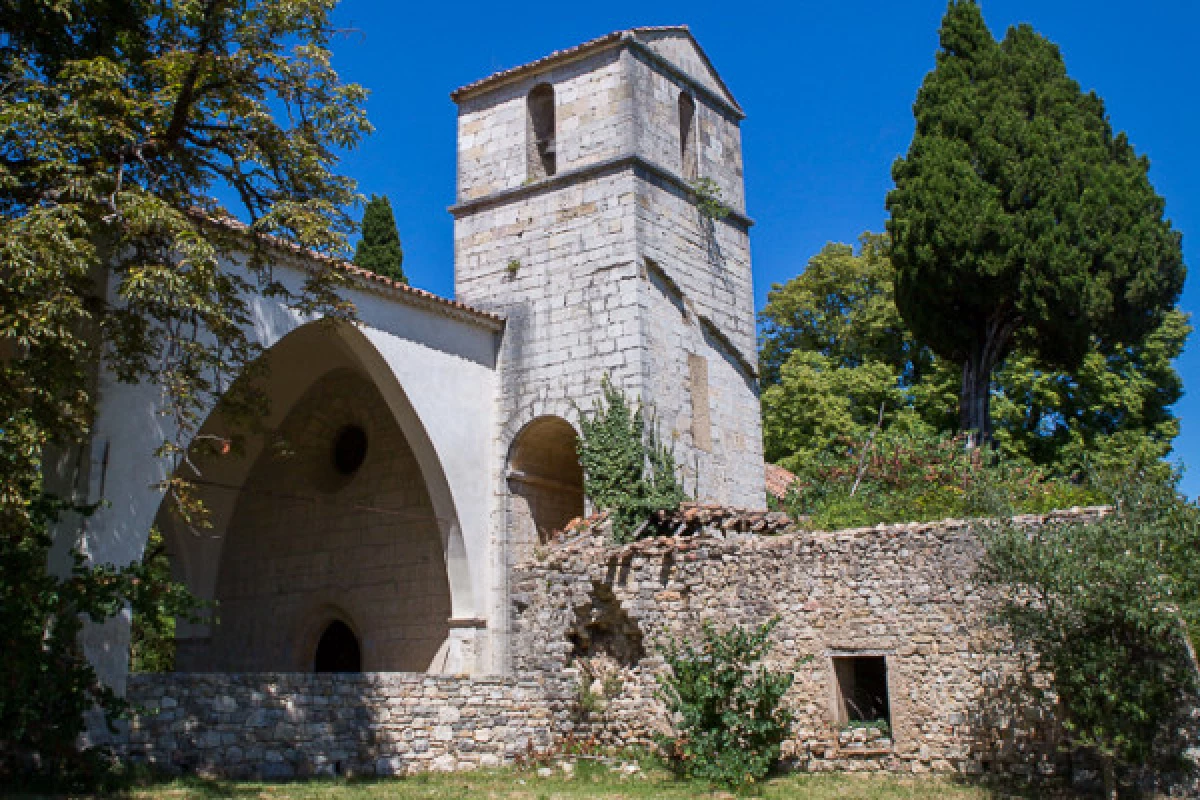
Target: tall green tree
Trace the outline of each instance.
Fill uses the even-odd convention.
[[[884,428],[896,425],[913,432],[958,433],[959,371],[918,344],[896,308],[894,294],[895,270],[888,255],[886,236],[863,234],[857,254],[848,244],[829,244],[811,258],[801,275],[772,289],[760,317],[764,440],[767,458],[793,470],[820,454],[844,453],[848,445],[864,442],[879,423],[879,407],[884,407]],[[1020,339],[995,372],[992,387],[995,442],[1005,454],[1069,476],[1089,464],[1129,462],[1135,453],[1165,457],[1180,426],[1170,407],[1182,396],[1182,382],[1171,361],[1179,355],[1191,328],[1186,315],[1174,308],[1162,315],[1161,323],[1140,342],[1127,345],[1093,336],[1081,364],[1071,372],[1046,369]]]
[[[162,387],[173,432],[158,453],[176,465],[203,412],[260,353],[247,336],[249,292],[279,294],[299,310],[347,317],[352,311],[336,294],[342,272],[330,266],[314,270],[302,290],[291,294],[264,268],[269,239],[339,257],[355,224],[346,212],[357,200],[354,182],[336,172],[338,153],[368,132],[362,87],[342,82],[330,64],[331,0],[0,0],[0,392],[0,687],[0,783],[34,764],[49,772],[66,770],[85,711],[97,702],[110,714],[120,706],[83,659],[75,640],[82,615],[100,623],[129,603],[162,609],[175,596],[146,590],[151,574],[146,569],[89,563],[77,550],[67,576],[49,573],[50,523],[89,499],[56,492],[46,459],[85,443],[95,411],[95,370],[100,361],[122,381],[151,381]],[[186,501],[182,477],[165,487]],[[245,225],[213,223],[236,214]],[[233,197],[237,205],[227,208],[218,197]],[[235,252],[247,269],[231,267]]]
[[[991,433],[990,384],[993,372],[1018,342],[1046,368],[1073,371],[1083,362],[1093,336],[1106,345],[1137,343],[1156,328],[1178,297],[1185,277],[1180,236],[1163,217],[1164,203],[1149,184],[1147,159],[1138,157],[1124,134],[1114,134],[1099,96],[1084,92],[1067,74],[1059,49],[1026,24],[1011,28],[1000,43],[993,38],[973,0],[952,0],[942,23],[935,69],[926,76],[914,106],[916,130],[908,153],[893,165],[894,188],[887,197],[898,308],[918,340],[961,369],[960,428],[987,438]]]
[[[362,223],[362,234],[355,251],[354,261],[356,265],[380,275],[406,283],[408,282],[402,268],[403,252],[392,208],[388,197],[372,195],[365,208]]]

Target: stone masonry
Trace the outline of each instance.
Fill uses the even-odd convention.
[[[349,675],[245,674],[139,675],[130,682],[130,698],[142,708],[117,740],[126,755],[171,771],[192,770],[239,777],[285,777],[334,773],[392,775],[506,764],[532,752],[549,752],[568,735],[610,746],[648,744],[669,725],[656,694],[656,677],[665,668],[657,646],[668,639],[694,637],[702,621],[749,626],[777,617],[770,663],[796,677],[786,701],[796,719],[783,751],[787,765],[799,770],[1000,773],[1037,779],[1066,773],[1051,682],[988,621],[989,593],[972,578],[981,550],[976,521],[953,520],[830,532],[797,531],[778,515],[699,506],[661,523],[683,535],[654,537],[621,547],[608,545],[602,526],[576,531],[520,566],[515,576],[512,612],[517,675],[503,678],[437,677],[398,673]],[[859,657],[884,660],[890,730],[844,726],[839,718],[843,690],[838,665]],[[1098,517],[1104,509],[1079,509],[1018,519],[1017,524],[1032,526]],[[599,702],[584,704],[584,686]]]
[[[602,375],[650,407],[663,438],[674,446],[687,488],[698,497],[749,507],[764,504],[751,272],[739,126],[743,114],[685,27],[621,31],[461,88],[452,95],[459,107],[457,203],[454,207],[456,296],[466,303],[504,315],[506,328],[499,355],[494,530],[499,531],[497,569],[505,576],[537,535],[514,511],[507,478],[514,441],[528,424],[541,417],[558,417],[573,424],[599,394]],[[688,174],[713,182],[731,212],[715,220],[700,214]],[[537,146],[552,154],[553,171],[531,157],[534,132],[545,129],[554,135]],[[679,110],[682,96],[693,100],[696,114],[685,132]],[[507,578],[497,580],[494,608],[506,605]],[[694,166],[684,164],[684,140],[693,140]],[[546,107],[554,109],[552,120],[531,119]],[[533,101],[536,91],[554,102]]]
[[[173,774],[190,772],[239,778],[275,779],[341,775],[402,775],[431,770],[445,771],[502,765],[533,747],[544,748],[552,741],[551,719],[538,685],[511,679],[472,679],[399,673],[317,674],[213,674],[133,675],[128,696],[135,707],[157,711],[136,715],[119,736],[127,759]]]

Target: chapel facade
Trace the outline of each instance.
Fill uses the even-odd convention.
[[[755,509],[765,506],[751,267],[740,136],[741,108],[685,26],[622,30],[463,87],[451,94],[458,107],[457,194],[453,207],[455,299],[442,298],[356,269],[346,295],[358,309],[354,325],[307,318],[268,295],[251,298],[253,338],[265,348],[268,369],[258,378],[271,410],[232,456],[194,447],[189,473],[211,511],[212,528],[194,531],[177,517],[156,486],[173,468],[150,454],[173,432],[158,386],[122,384],[100,371],[100,411],[91,448],[69,476],[81,497],[111,501],[84,524],[82,548],[96,562],[126,563],[141,557],[152,525],[161,532],[178,578],[217,609],[204,624],[179,624],[177,669],[182,672],[416,672],[496,676],[512,671],[510,575],[515,564],[588,509],[576,449],[580,415],[592,409],[605,377],[649,409],[662,439],[672,446],[686,490],[699,500]],[[84,644],[103,679],[121,688],[128,672],[129,617],[87,630]],[[279,248],[273,275],[291,288],[302,283],[312,257]],[[236,432],[217,401],[194,441],[223,441]]]

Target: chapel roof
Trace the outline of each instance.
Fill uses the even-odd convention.
[[[383,289],[402,302],[476,323],[495,330],[501,330],[506,322],[503,316],[468,305],[460,301],[444,297],[362,268],[350,262],[333,258],[270,235],[259,233],[258,237],[269,246],[281,251],[324,264],[330,264],[367,288]],[[252,234],[250,227],[241,221],[226,217],[222,218],[206,217],[207,222],[238,233]]]
[[[743,111],[686,24],[664,26],[641,26],[615,31],[571,47],[556,51],[533,61],[494,73],[481,79],[465,85],[451,92],[451,97],[456,103],[482,89],[493,87],[542,70],[555,64],[572,60],[622,41],[635,42],[648,50],[652,49],[651,40],[665,35],[686,38],[696,52],[709,79],[714,83],[718,94],[739,114],[745,116]],[[702,76],[690,75],[692,79],[703,83]],[[675,68],[685,71],[680,65],[674,64]],[[657,53],[658,58],[670,60]]]

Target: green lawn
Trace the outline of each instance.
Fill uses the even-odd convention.
[[[427,774],[401,779],[361,781],[322,781],[287,783],[247,783],[191,779],[127,790],[117,796],[131,800],[211,800],[215,798],[243,798],[247,800],[307,800],[311,798],[333,798],[337,800],[430,800],[510,798],[524,800],[564,800],[574,798],[730,798],[735,796],[703,785],[676,781],[664,772],[653,770],[634,776],[621,775],[605,768],[585,765],[572,778],[557,772],[551,777],[539,777],[534,771],[506,769],[450,774]],[[1019,794],[963,784],[946,777],[933,776],[911,777],[842,774],[794,775],[773,779],[743,794],[761,798],[807,798],[813,800],[861,798],[868,800],[996,800],[1014,797],[1042,797],[1046,794]]]

